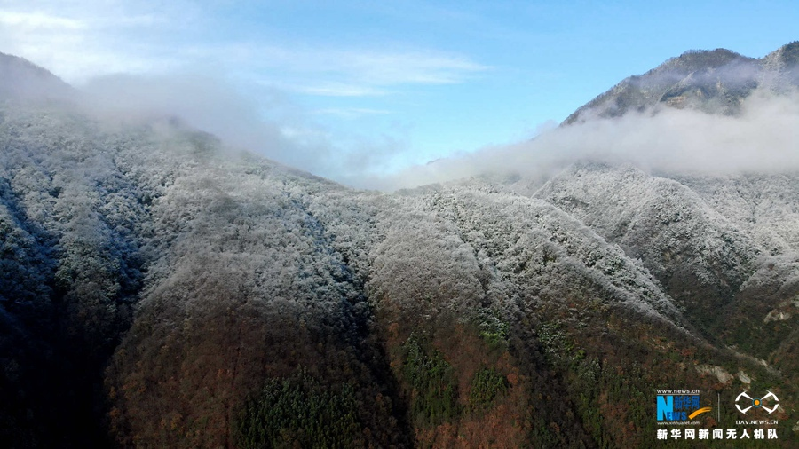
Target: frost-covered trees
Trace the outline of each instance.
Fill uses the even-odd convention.
[[[785,341],[750,336],[768,331],[790,332],[797,289],[795,176],[727,178],[657,176],[629,167],[577,165],[551,179],[530,198],[486,178],[389,194],[355,191],[252,155],[234,152],[211,136],[166,119],[110,124],[83,116],[62,104],[25,107],[5,102],[0,123],[0,315],[0,413],[30,445],[54,442],[37,436],[40,424],[54,428],[57,436],[78,433],[103,439],[102,418],[91,414],[105,403],[112,436],[124,446],[226,446],[243,435],[279,431],[251,425],[265,412],[263,404],[280,404],[279,414],[293,409],[283,401],[332,401],[331,410],[347,409],[341,436],[376,445],[453,444],[461,434],[479,446],[505,437],[511,446],[531,441],[552,445],[636,441],[630,436],[603,430],[619,423],[641,425],[640,410],[609,409],[605,428],[593,411],[604,406],[600,386],[618,400],[625,391],[669,379],[623,376],[630,357],[678,372],[674,352],[691,361],[708,335],[783,367],[797,335]],[[48,400],[78,408],[74,420],[59,421],[60,408],[47,408]],[[534,399],[541,394],[560,400],[555,419]],[[71,367],[63,382],[51,381],[43,374],[60,365]],[[298,420],[280,414],[275,421],[295,425]],[[728,360],[709,349],[702,357]]]

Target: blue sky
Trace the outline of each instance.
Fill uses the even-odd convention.
[[[679,1],[657,2],[623,1],[490,1],[266,1],[262,2],[218,1],[10,1],[0,1],[0,51],[25,57],[78,86],[96,77],[119,74],[164,77],[206,76],[230,88],[231,95],[240,98],[280,135],[280,143],[268,141],[255,150],[325,176],[343,180],[363,174],[377,175],[452,155],[528,139],[629,75],[642,73],[687,50],[727,48],[756,58],[798,38],[799,1]],[[270,152],[271,145],[290,145],[284,152]]]

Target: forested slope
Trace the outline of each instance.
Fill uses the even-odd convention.
[[[744,389],[770,390],[785,398],[797,397],[797,313],[799,289],[797,173],[720,176],[650,172],[622,164],[575,163],[530,195],[518,195],[506,185],[474,179],[387,194],[354,190],[225,146],[214,137],[165,116],[117,121],[97,119],[66,99],[50,97],[35,99],[5,98],[0,108],[0,437],[12,447],[279,447],[300,446],[374,447],[451,446],[641,447],[655,440],[655,390],[687,387],[733,396]],[[777,414],[782,446],[791,447],[795,407],[788,399]],[[721,409],[721,423],[708,416],[707,427],[734,422],[738,412],[730,407]]]

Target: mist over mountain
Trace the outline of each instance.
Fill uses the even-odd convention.
[[[717,174],[731,174],[749,171],[799,171],[799,152],[796,145],[799,138],[799,99],[796,52],[799,44],[793,43],[784,46],[762,59],[747,58],[727,50],[692,51],[667,61],[644,75],[630,77],[577,110],[559,127],[542,132],[532,140],[511,145],[482,148],[472,153],[407,168],[394,175],[364,180],[360,185],[389,191],[426,184],[452,181],[462,178],[489,176],[493,179],[521,179],[527,190],[534,191],[546,180],[576,161],[589,160],[613,163],[630,163],[649,171],[688,171]]]
[[[90,107],[47,71],[12,56],[2,56],[3,96],[0,114],[0,439],[12,447],[450,447],[646,447],[656,439],[655,400],[657,389],[689,389],[720,394],[725,406],[699,418],[703,428],[733,428],[740,415],[732,404],[740,391],[773,392],[783,400],[771,418],[780,438],[768,444],[791,448],[796,440],[799,346],[799,104],[795,89],[796,44],[790,44],[758,61],[726,51],[690,52],[612,90],[575,112],[567,124],[527,142],[414,168],[382,182],[384,188],[410,187],[391,194],[353,189],[250,153],[170,115]],[[717,407],[715,394],[702,397],[703,405]]]
[[[56,98],[64,98],[72,95],[72,88],[47,70],[37,66],[25,59],[0,52],[0,78],[3,82],[0,86],[0,98],[33,99]]]
[[[799,41],[784,45],[761,59],[753,59],[725,49],[718,49],[711,51],[689,51],[676,58],[671,59],[642,75],[629,77],[578,109],[566,119],[565,124],[582,122],[595,117],[605,118],[621,116],[631,111],[640,111],[664,106],[679,109],[693,109],[709,113],[732,115],[741,113],[741,103],[757,89],[768,91],[789,91],[799,86],[799,70],[796,65],[799,52]]]

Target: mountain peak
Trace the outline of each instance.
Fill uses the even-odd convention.
[[[799,41],[784,46],[761,59],[747,57],[731,50],[720,48],[713,50],[691,50],[668,60],[644,74],[627,78],[578,109],[564,121],[565,125],[597,118],[619,117],[630,111],[642,111],[648,108],[664,106],[699,110],[703,112],[736,115],[740,110],[740,104],[753,90],[762,85],[771,89],[799,84],[799,72],[796,65],[799,60]]]
[[[70,95],[71,87],[66,83],[46,69],[39,66],[26,59],[0,52],[0,98],[29,99],[62,98]]]
[[[799,41],[795,41],[784,45],[775,51],[768,54],[763,60],[777,59],[786,64],[787,65],[796,65],[799,61]]]
[[[644,76],[668,72],[677,72],[683,74],[688,74],[695,71],[712,69],[722,67],[734,62],[753,61],[755,59],[746,57],[736,52],[721,48],[713,50],[690,50],[686,51],[679,56],[667,60],[657,67],[647,72]]]

